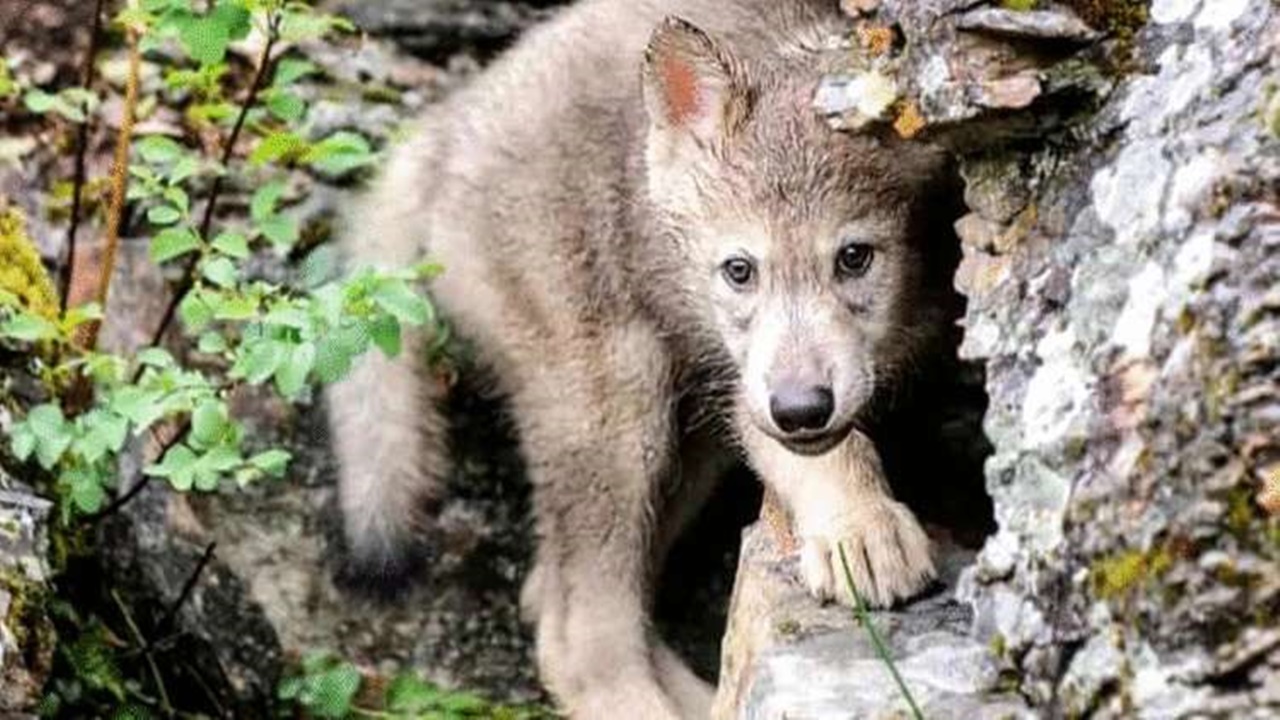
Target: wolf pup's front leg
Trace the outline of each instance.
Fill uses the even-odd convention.
[[[837,447],[817,457],[794,454],[747,422],[740,427],[750,462],[767,485],[781,498],[792,520],[794,532],[801,544],[800,571],[811,594],[820,600],[837,599],[846,604],[853,604],[837,547],[843,545],[856,590],[872,607],[885,607],[922,591],[936,576],[928,538],[909,508],[892,498],[877,452],[871,440],[855,429]]]

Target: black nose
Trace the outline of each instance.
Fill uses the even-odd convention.
[[[793,433],[803,430],[819,430],[826,426],[834,410],[834,402],[831,390],[827,387],[811,386],[809,387],[782,387],[773,394],[770,400],[770,412],[777,427],[785,433]]]

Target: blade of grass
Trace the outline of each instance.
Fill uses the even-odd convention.
[[[898,670],[882,638],[872,622],[869,612],[863,599],[856,589],[843,545],[838,543],[837,547],[846,582],[854,601],[855,615],[866,631],[878,655],[889,671],[903,697],[907,703],[915,720],[924,720],[924,716],[917,703]]]

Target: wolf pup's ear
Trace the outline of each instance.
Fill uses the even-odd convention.
[[[713,145],[731,136],[746,121],[752,102],[752,92],[740,63],[726,50],[699,28],[677,17],[667,17],[653,32],[646,51],[643,69],[643,94],[653,131],[692,137],[702,145]]]

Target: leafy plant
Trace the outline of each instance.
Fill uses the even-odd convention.
[[[153,229],[149,254],[156,263],[183,266],[175,307],[183,331],[194,339],[202,370],[186,365],[160,346],[167,326],[155,332],[156,345],[126,356],[102,353],[81,343],[80,328],[103,320],[97,304],[79,305],[52,319],[12,296],[0,296],[0,339],[20,344],[47,343],[58,348],[57,362],[35,368],[47,381],[51,395],[13,426],[8,447],[21,462],[29,459],[53,474],[65,519],[100,512],[117,486],[118,458],[132,439],[169,434],[162,456],[145,467],[146,477],[163,479],[177,491],[213,491],[226,484],[242,485],[285,473],[290,454],[280,448],[246,452],[243,428],[230,411],[227,400],[242,386],[269,386],[289,400],[303,398],[315,384],[338,381],[360,355],[375,347],[390,356],[400,353],[402,326],[434,323],[434,312],[414,286],[440,271],[430,263],[398,271],[359,270],[347,278],[299,285],[257,279],[249,268],[256,254],[289,254],[301,236],[297,220],[287,212],[288,186],[281,166],[298,163],[326,176],[342,175],[370,165],[375,155],[367,138],[344,130],[311,144],[289,128],[306,115],[306,104],[290,87],[319,69],[304,59],[273,56],[273,49],[349,27],[343,20],[314,12],[307,4],[290,0],[218,0],[201,12],[191,0],[145,0],[124,10],[115,21],[139,37],[142,50],[180,49],[186,57],[167,72],[167,87],[190,90],[194,111],[224,134],[221,157],[210,157],[169,136],[151,135],[135,139],[125,198],[141,209]],[[256,74],[236,108],[224,93],[228,48],[255,29],[266,39]],[[83,122],[98,99],[75,87],[55,93],[32,89],[24,98],[27,109]],[[233,180],[257,185],[246,225],[214,228],[215,208],[223,187]],[[258,138],[247,165],[235,166],[233,152],[242,132]],[[89,403],[78,407],[68,391],[83,382],[91,386]]]
[[[556,716],[538,706],[509,706],[492,703],[474,694],[446,690],[424,681],[413,673],[401,673],[384,687],[365,679],[354,665],[331,654],[315,653],[303,659],[299,673],[284,680],[278,688],[278,698],[293,703],[318,720],[356,720],[363,718],[394,720],[550,720]]]
[[[76,178],[53,186],[69,198],[69,251],[59,298],[16,214],[0,208],[0,258],[10,258],[0,271],[0,349],[8,361],[16,350],[38,387],[21,398],[3,398],[14,417],[0,449],[46,479],[60,509],[59,553],[82,544],[92,522],[120,509],[149,483],[164,483],[175,492],[214,492],[286,475],[291,454],[251,439],[233,409],[236,393],[259,387],[288,400],[306,400],[321,384],[339,381],[365,352],[395,355],[403,350],[405,326],[418,326],[437,339],[435,310],[419,289],[441,270],[431,263],[391,270],[359,269],[337,278],[320,250],[303,259],[300,268],[270,274],[261,268],[305,256],[306,230],[293,210],[312,178],[349,179],[375,164],[379,154],[367,137],[344,129],[324,137],[308,137],[301,128],[309,111],[304,84],[324,70],[303,57],[297,46],[352,29],[349,23],[296,0],[132,0],[113,20],[127,44],[128,66],[115,160],[109,178],[91,179],[83,172],[85,141],[107,99],[87,71],[81,88],[31,87],[11,71],[17,64],[0,60],[0,102],[27,121],[37,121],[79,136]],[[134,614],[111,588],[88,590],[104,607],[65,607],[56,616],[62,641],[42,712],[46,716],[181,717],[189,699],[165,692],[170,670],[157,661],[172,618],[213,553],[212,545],[164,620]],[[116,241],[123,234],[145,234],[151,259],[174,280],[165,314],[142,347],[125,353],[102,351],[95,342],[112,276]],[[313,668],[311,684],[298,687],[298,699],[315,717],[350,700],[351,675],[343,667]],[[101,182],[107,250],[99,264],[76,254],[74,231],[88,207],[81,196]],[[182,119],[181,132],[148,130],[133,136],[134,120],[165,105]],[[159,69],[160,87],[142,92],[140,67],[143,56]],[[121,478],[121,458],[129,452],[145,458],[139,476]],[[68,278],[87,267],[92,287],[76,289]],[[244,197],[248,216],[228,207],[230,196]],[[444,709],[465,709],[456,698]]]

